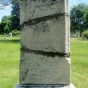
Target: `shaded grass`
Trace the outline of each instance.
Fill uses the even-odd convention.
[[[77,88],[88,88],[88,40],[84,40],[75,38],[71,38],[71,72],[72,82],[76,87]]]

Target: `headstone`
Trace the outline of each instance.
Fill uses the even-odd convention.
[[[70,83],[70,46],[69,42],[70,34],[70,27],[69,23],[70,23],[69,19],[68,4],[68,0],[22,0],[21,3],[21,9],[20,13],[21,21],[20,19],[21,31],[21,52],[20,65],[19,84],[14,88],[73,88],[75,87],[71,84]]]
[[[12,33],[10,31],[9,36],[10,37],[12,37]]]

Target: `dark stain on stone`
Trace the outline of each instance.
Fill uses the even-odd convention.
[[[52,0],[50,1],[55,2],[57,0]]]
[[[37,24],[41,22],[44,22],[48,20],[55,19],[53,18],[57,19],[58,17],[67,15],[68,17],[68,14],[63,13],[59,13],[57,14],[51,15],[39,18],[33,19],[34,20],[29,19],[31,20],[24,22],[21,26],[20,24],[21,30],[24,26],[29,25],[29,26]]]
[[[39,50],[32,50],[28,48],[27,49],[24,45],[21,49],[22,52],[29,53],[34,53],[34,54],[46,56],[51,57],[59,56],[60,57],[70,57],[70,53],[65,53],[53,52],[47,52]]]
[[[21,80],[25,80],[26,79],[28,75],[28,71],[29,71],[27,68],[25,72],[21,72],[22,78],[21,76]]]

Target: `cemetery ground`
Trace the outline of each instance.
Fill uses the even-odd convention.
[[[19,66],[20,50],[20,38],[19,36],[13,37],[7,37],[7,39],[5,39],[3,38],[5,37],[0,35],[0,88],[14,88],[14,87],[17,83],[19,80]],[[79,38],[71,38],[71,81],[75,86],[77,88],[88,88],[88,40],[83,40]]]

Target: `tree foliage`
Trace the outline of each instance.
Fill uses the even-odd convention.
[[[87,30],[83,32],[83,38],[88,39],[88,30]]]
[[[11,19],[12,22],[11,27],[12,30],[16,29],[20,30],[20,5],[17,1],[16,3],[12,4],[12,8],[11,15],[12,16]]]
[[[0,24],[0,33],[4,33],[2,34],[7,33],[8,33],[12,31],[13,30],[18,29],[16,30],[20,30],[20,23],[19,25],[20,21],[20,4],[16,1],[18,0],[1,0],[4,1],[9,1],[12,5],[12,7],[11,16],[3,16]],[[4,3],[4,2],[3,1],[3,3]]]
[[[82,32],[87,28],[88,24],[87,20],[88,22],[88,5],[84,4],[85,3],[82,3],[78,4],[78,5],[73,7],[73,9],[72,7],[70,12],[71,26],[71,31],[74,32],[78,30],[79,32],[80,30],[80,38],[82,36]]]
[[[9,33],[11,30],[11,16],[3,16],[0,24],[0,33],[4,34],[5,33]]]

